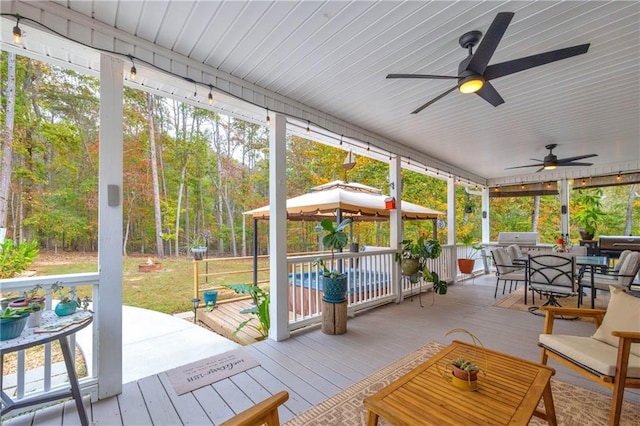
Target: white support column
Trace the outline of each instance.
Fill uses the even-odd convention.
[[[122,197],[123,171],[123,61],[101,54],[100,69],[99,187],[98,264],[100,279],[98,295],[94,294],[94,304],[96,312],[97,335],[98,343],[98,398],[102,399],[122,393],[122,252],[123,220]]]
[[[270,298],[270,309],[271,327],[269,331],[269,338],[278,341],[284,340],[290,337],[288,326],[289,317],[288,306],[287,233],[286,194],[286,116],[279,114],[275,114],[272,120],[272,125],[269,136],[270,220]]]
[[[561,211],[561,216],[560,231],[561,235],[569,235],[569,183],[567,178],[560,180],[560,189]]]
[[[481,200],[482,208],[482,243],[484,244],[490,242],[490,199],[489,195],[490,191],[487,187],[482,190]]]
[[[401,166],[401,156],[395,156],[390,162],[389,174],[390,190],[390,196],[395,198],[396,202],[396,209],[390,212],[390,247],[393,249],[400,249],[401,242],[403,239],[402,206],[401,193],[402,195]],[[396,303],[402,302],[402,292],[400,272],[397,262],[394,261],[392,271],[393,282],[396,283],[396,290],[397,292]]]
[[[447,245],[454,245],[456,242],[456,221],[455,223],[456,215],[456,193],[455,178],[451,177],[447,179],[447,220],[448,232]]]
[[[447,211],[448,233],[447,244],[454,247],[454,254],[450,259],[450,263],[449,267],[451,271],[456,271],[452,274],[455,282],[457,276],[457,259],[455,246],[456,240],[456,192],[455,177],[449,177],[447,181]]]

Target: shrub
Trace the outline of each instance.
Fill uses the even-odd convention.
[[[38,254],[37,241],[27,242],[22,242],[16,245],[12,239],[5,239],[3,243],[0,246],[0,278],[11,278],[25,270],[34,260]]]

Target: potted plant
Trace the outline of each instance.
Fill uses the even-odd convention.
[[[411,282],[417,282],[418,274],[425,267],[425,261],[429,255],[424,237],[420,236],[417,240],[406,239],[401,242],[402,247],[401,252],[396,254],[396,261],[400,261],[400,267],[403,275],[410,277]]]
[[[13,339],[19,336],[24,329],[30,315],[30,311],[28,307],[8,307],[0,312],[0,341],[3,341]]]
[[[31,328],[40,326],[41,320],[42,312],[44,308],[44,303],[33,302],[29,304],[28,308],[30,312],[27,323],[27,327]]]
[[[482,245],[473,242],[473,236],[470,234],[466,234],[461,237],[461,243],[464,247],[464,252],[461,257],[457,259],[458,266],[462,274],[471,274],[473,271],[475,265],[476,255],[479,250],[483,249]]]
[[[9,304],[10,307],[29,307],[33,304],[40,305],[42,310],[44,308],[45,296],[43,293],[43,289],[42,285],[38,284],[31,289],[24,292],[24,297],[13,300]]]
[[[314,262],[314,265],[318,265],[322,268],[323,296],[324,301],[332,303],[341,303],[346,300],[347,286],[347,274],[338,269],[330,269],[327,265],[324,259],[319,259]],[[335,265],[335,251],[344,249],[348,242],[348,237],[344,229],[353,221],[349,218],[345,219],[337,225],[329,218],[325,218],[321,222],[317,230],[324,230],[325,234],[322,241],[325,248],[331,249],[331,266]]]
[[[78,308],[82,306],[81,302],[75,293],[75,290],[71,289],[66,293],[64,287],[57,284],[52,284],[52,290],[59,300],[59,302],[56,306],[54,310],[57,316],[65,316],[73,314]]]
[[[206,254],[207,250],[207,242],[200,234],[191,239],[190,246],[190,250],[193,255],[195,261],[203,260]]]
[[[448,362],[444,366],[445,372],[451,372],[451,381],[453,385],[463,390],[469,391],[476,390],[478,386],[477,383],[479,371],[484,376],[486,376],[486,369],[479,366],[475,360],[462,357],[458,357]],[[464,329],[457,328],[448,331],[444,336],[448,336],[453,333],[463,333],[470,336],[476,349],[479,347],[484,351],[484,347],[479,339],[475,335]],[[447,377],[443,374],[445,378]]]
[[[593,240],[598,226],[598,222],[605,214],[602,208],[601,198],[603,194],[602,188],[592,188],[590,189],[582,189],[577,191],[577,195],[575,203],[576,209],[573,218],[579,226],[579,231],[582,240],[588,241]]]
[[[452,384],[457,387],[463,390],[476,390],[477,388],[478,373],[480,372],[484,375],[486,375],[485,370],[473,361],[467,360],[463,357],[459,357],[445,364],[445,370],[451,370],[452,378]]]

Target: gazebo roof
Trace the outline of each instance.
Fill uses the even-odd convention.
[[[385,201],[388,197],[379,189],[357,183],[334,181],[313,188],[306,194],[291,198],[286,201],[287,215],[288,220],[301,220],[316,221],[326,217],[335,217],[338,208],[343,218],[350,217],[355,221],[365,221],[388,220],[390,210],[385,208]],[[407,220],[421,220],[436,219],[445,213],[402,200],[402,219]],[[270,205],[245,212],[246,215],[251,215],[256,219],[268,219],[270,212]]]

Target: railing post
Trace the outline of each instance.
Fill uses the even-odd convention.
[[[199,274],[198,261],[194,260],[193,259],[194,271],[194,291],[193,298],[198,298],[199,290]]]

